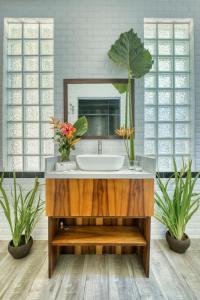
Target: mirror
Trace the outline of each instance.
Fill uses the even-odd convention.
[[[124,125],[125,113],[125,108],[126,94],[120,94],[113,84],[127,84],[127,79],[64,79],[64,120],[73,123],[81,116],[86,116],[88,123],[88,131],[84,138],[91,139],[113,139],[120,138],[115,133],[116,129]],[[132,102],[133,116],[134,114],[134,98],[132,94]]]

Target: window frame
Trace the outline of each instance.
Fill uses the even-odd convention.
[[[41,109],[43,107],[51,107],[52,111],[54,111],[54,18],[4,18],[4,29],[3,52],[3,134],[3,169],[9,172],[12,168],[11,163],[13,156],[22,158],[22,169],[15,171],[24,172],[39,172],[44,171],[44,158],[54,153],[44,154],[42,145],[44,141],[50,141],[52,137],[42,137],[42,124],[48,124],[48,121],[41,118],[42,114]],[[9,107],[21,107],[22,117],[20,121],[13,121],[14,124],[19,123],[22,127],[22,137],[8,137],[8,126],[13,122],[8,120],[8,111]],[[24,40],[38,40],[38,54],[24,54]],[[20,40],[22,45],[21,54],[17,55],[8,53],[8,40]],[[22,36],[19,38],[9,37],[8,35],[9,23],[18,24],[22,24]],[[24,37],[24,24],[38,24],[38,37]],[[24,70],[24,58],[28,57],[37,58],[38,62],[38,70],[36,71],[28,70],[30,71]],[[9,74],[20,74],[22,79],[21,87],[15,89],[15,87],[8,87],[8,78]],[[37,107],[39,112],[38,121],[34,120],[25,120],[25,107]],[[9,104],[8,92],[13,90],[18,90],[22,92],[21,104]],[[28,141],[33,140],[38,141],[39,146],[37,154],[33,154],[25,153],[25,141]],[[22,142],[22,153],[12,155],[9,151],[9,141],[18,140]],[[38,87],[25,87],[24,80],[26,74],[37,74],[38,80]],[[21,71],[8,70],[8,59],[13,58],[20,57],[22,66]],[[38,103],[25,103],[24,91],[36,90],[38,94]],[[25,136],[25,127],[28,124],[38,124],[39,135],[34,137]],[[53,37],[41,37],[41,33],[40,24],[52,24],[53,28]],[[48,40],[52,41],[52,54],[42,54],[40,46],[42,40]],[[53,63],[53,67],[51,71],[45,71],[41,69],[41,58],[45,57],[48,57],[52,59]],[[26,157],[38,157],[39,169],[28,169],[26,165]],[[41,82],[42,74],[52,74],[53,80],[52,87],[41,87]],[[52,103],[44,104],[41,103],[41,94],[43,90],[51,90],[52,96],[53,96]]]
[[[156,61],[155,71],[147,74],[155,74],[156,79],[156,83],[155,87],[151,90],[156,92],[156,103],[151,105],[145,104],[145,96],[144,99],[144,155],[145,153],[145,140],[155,140],[155,155],[148,155],[156,158],[158,172],[159,170],[162,172],[172,171],[173,167],[168,169],[159,168],[158,163],[158,157],[178,157],[185,156],[190,157],[193,161],[193,169],[195,169],[195,113],[195,106],[194,83],[194,29],[193,18],[144,18],[144,46],[146,41],[154,41],[156,46],[156,52],[154,56]],[[184,73],[188,73],[189,79],[189,85],[188,89],[189,93],[189,98],[190,102],[186,105],[180,105],[181,107],[185,106],[189,107],[189,120],[187,123],[190,127],[190,134],[188,138],[186,137],[179,138],[175,137],[175,126],[180,123],[175,120],[175,109],[178,105],[175,102],[174,95],[177,90],[174,84],[175,79],[175,75],[182,73],[174,70],[175,59],[182,57],[174,54],[174,44],[178,39],[174,37],[174,24],[185,24],[186,22],[189,26],[189,36],[187,40],[189,41],[189,52],[188,56],[189,60],[189,70]],[[172,104],[166,104],[167,107],[171,107],[172,111],[172,120],[163,122],[163,123],[171,123],[173,130],[172,137],[167,137],[159,138],[158,131],[159,126],[158,111],[159,106],[158,101],[158,91],[161,91],[162,89],[159,88],[158,81],[159,74],[171,74],[172,82],[172,88],[164,88],[163,87],[163,91],[170,90],[172,91]],[[160,72],[158,69],[158,59],[161,57],[158,52],[158,41],[160,40],[172,41],[173,51],[171,55],[167,56],[167,55],[162,58],[171,58],[172,64],[172,70]],[[158,38],[158,24],[172,24],[173,28],[173,35],[171,38],[161,39]],[[179,154],[175,153],[175,140],[190,140],[190,154]],[[162,140],[164,141],[168,140],[172,140],[172,154],[160,154],[158,150],[158,141]],[[145,38],[145,24],[156,24],[156,38]],[[150,107],[155,107],[155,121],[145,121],[145,108],[149,106]],[[145,137],[145,126],[147,123],[154,124],[155,128],[155,137],[151,138]],[[147,89],[144,85],[144,96]],[[187,124],[183,120],[182,123]],[[180,39],[181,42],[185,39]],[[186,57],[184,54],[182,58]]]

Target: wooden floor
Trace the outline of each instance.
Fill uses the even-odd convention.
[[[47,242],[35,242],[30,255],[22,260],[14,260],[7,252],[7,244],[4,242],[0,242],[0,299],[10,300],[11,299],[18,300],[29,299],[34,300],[38,299],[43,300],[50,299],[69,300],[106,300],[153,299],[157,300],[162,299],[167,299],[176,300],[183,299],[187,300],[194,299],[200,299],[200,240],[193,240],[191,247],[186,254],[180,255],[169,250],[165,241],[153,241],[151,252],[151,264],[150,279],[146,278],[140,265],[136,257],[129,255],[88,255],[84,256],[68,255],[61,256],[59,260],[55,271],[52,278],[49,281],[47,273]]]

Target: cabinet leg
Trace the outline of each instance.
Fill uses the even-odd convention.
[[[55,247],[49,244],[48,251],[48,275],[50,279],[52,275],[55,268],[55,267],[60,251],[59,247]]]
[[[151,218],[149,217],[140,220],[139,226],[141,231],[142,231],[147,242],[147,245],[144,247],[139,247],[137,248],[137,252],[143,266],[144,270],[146,276],[149,277],[150,263],[150,236],[151,222]]]

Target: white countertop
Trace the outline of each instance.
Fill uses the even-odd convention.
[[[133,170],[130,170],[126,168],[122,168],[121,170],[117,171],[84,171],[79,169],[68,171],[62,172],[52,171],[48,171],[45,173],[45,177],[48,178],[56,178],[65,179],[71,178],[71,179],[84,178],[91,179],[89,178],[106,179],[115,179],[119,178],[126,179],[144,179],[153,178],[155,177],[153,173],[148,172],[144,170],[141,172],[137,172]]]

